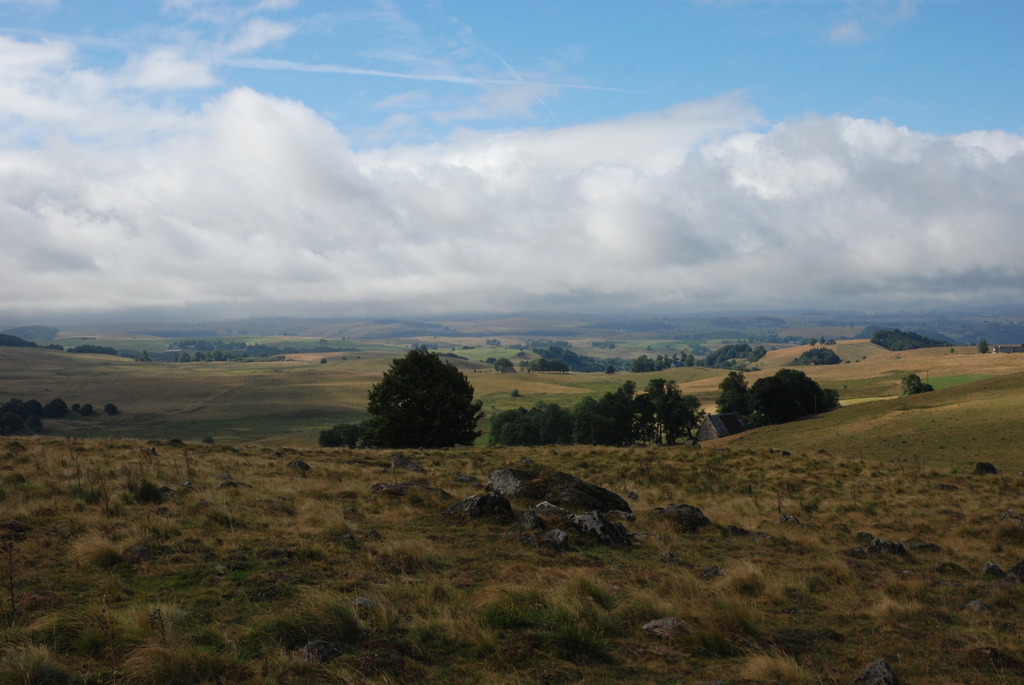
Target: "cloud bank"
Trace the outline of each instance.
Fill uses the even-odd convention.
[[[304,104],[241,88],[210,96],[200,107],[157,106],[132,96],[139,88],[207,85],[210,74],[173,53],[154,52],[109,80],[75,65],[74,49],[55,40],[27,44],[0,37],[0,265],[1,313],[9,316],[193,307],[228,315],[502,312],[532,309],[682,311],[808,307],[881,308],[1019,300],[1024,292],[1024,242],[1018,236],[1024,201],[1024,137],[997,130],[944,137],[922,134],[882,121],[815,116],[768,125],[742,96],[734,94],[613,120],[558,129],[460,130],[441,143],[353,149],[343,132]],[[254,25],[239,49],[285,35],[283,27]]]

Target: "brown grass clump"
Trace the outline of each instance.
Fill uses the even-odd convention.
[[[47,647],[35,645],[8,645],[0,659],[0,685],[62,685],[71,682],[72,676],[66,667],[58,661]]]
[[[776,682],[785,685],[802,685],[815,682],[817,679],[802,669],[792,657],[779,654],[757,654],[745,659],[738,673],[739,677],[753,681]]]

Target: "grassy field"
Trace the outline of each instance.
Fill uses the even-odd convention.
[[[427,470],[419,475],[390,468],[389,452],[244,448],[118,439],[68,440],[41,437],[0,441],[0,500],[4,505],[0,642],[0,683],[579,683],[728,681],[849,684],[873,659],[886,659],[905,683],[1018,683],[1024,648],[1019,616],[1024,584],[982,573],[986,561],[1008,569],[1021,560],[1021,521],[1000,515],[1020,504],[1019,464],[1003,461],[1004,475],[972,476],[970,458],[909,463],[842,452],[781,452],[749,448],[559,449],[461,449],[407,453]],[[452,521],[441,513],[455,500],[481,492],[491,470],[525,463],[566,471],[632,499],[635,518],[621,521],[634,537],[630,547],[607,547],[574,533],[565,552],[539,546],[507,520]],[[700,508],[715,525],[688,533],[658,515],[657,507],[684,503]],[[336,643],[339,653],[327,663],[309,663],[302,648],[313,639]],[[400,495],[375,494],[373,485],[414,479],[431,488]],[[649,620],[681,619],[681,627],[665,636],[643,631]],[[873,538],[904,544],[908,554],[866,552]],[[305,473],[288,466],[297,458],[312,467]],[[516,514],[537,502],[513,499]]]
[[[60,436],[200,440],[207,437],[231,445],[258,443],[277,446],[314,447],[320,430],[340,422],[357,421],[365,417],[366,393],[392,360],[407,348],[398,342],[343,341],[359,348],[358,352],[291,355],[283,362],[215,362],[186,364],[142,363],[106,355],[86,355],[39,349],[0,348],[0,396],[47,401],[57,396],[69,403],[116,404],[121,414],[44,422],[46,434]],[[942,348],[893,353],[864,341],[841,341],[835,347],[844,364],[800,368],[825,387],[836,388],[844,405],[899,396],[902,376],[916,372],[943,392],[959,385],[1024,371],[1024,355],[981,355],[971,348]],[[497,374],[484,359],[508,355],[512,350],[487,347],[482,339],[468,341],[473,350],[456,349],[456,353],[473,359],[452,361],[467,374],[488,415],[517,406],[530,407],[542,400],[571,407],[586,395],[598,396],[632,379],[641,389],[652,377],[662,377],[677,381],[685,393],[697,395],[707,411],[713,411],[724,369],[679,368],[650,373]],[[770,351],[758,364],[761,370],[746,373],[749,384],[791,363],[807,347],[792,347]],[[267,341],[292,345],[286,338]],[[92,340],[96,344],[109,344],[110,340]]]
[[[971,347],[891,353],[865,341],[841,341],[835,348],[844,364],[800,368],[824,386],[838,389],[845,406],[827,414],[694,447],[627,448],[464,448],[406,453],[426,469],[418,474],[392,468],[390,451],[315,449],[319,429],[363,417],[367,391],[407,343],[360,341],[358,352],[292,355],[282,362],[162,364],[36,349],[0,348],[0,397],[118,405],[119,415],[45,421],[45,435],[0,439],[0,685],[11,683],[646,683],[709,682],[851,683],[873,659],[885,659],[905,683],[1017,683],[1024,668],[1024,576],[999,577],[982,572],[987,561],[1007,570],[1024,559],[1023,473],[1024,355],[979,355]],[[453,501],[485,491],[489,472],[503,466],[559,469],[627,497],[636,518],[622,518],[632,544],[611,548],[574,532],[565,551],[539,544],[509,520],[453,521],[442,513]],[[681,368],[650,374],[498,374],[483,360],[503,354],[482,339],[458,361],[489,412],[551,400],[570,406],[632,380],[642,387],[651,377],[671,378],[712,408],[724,370]],[[683,503],[699,507],[715,525],[688,533],[661,516],[658,508]],[[807,348],[771,350],[747,382],[773,373]],[[315,639],[337,644],[338,653],[324,664],[305,660],[303,647]],[[900,379],[914,372],[938,388],[931,393],[899,398]],[[683,622],[667,636],[643,630],[647,622],[668,617]],[[403,496],[374,492],[376,483],[418,482]],[[999,474],[975,475],[978,461],[993,463]],[[516,515],[538,502],[513,498]]]

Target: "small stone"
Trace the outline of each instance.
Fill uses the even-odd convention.
[[[666,618],[655,619],[646,623],[641,627],[644,632],[662,637],[670,637],[681,635],[689,634],[693,632],[692,628],[684,621],[680,618],[676,617],[664,617]]]
[[[1006,573],[1001,569],[999,565],[990,561],[983,564],[982,571],[983,575],[991,576],[999,578],[1005,577]]]
[[[983,613],[992,611],[988,606],[979,600],[972,600],[966,604],[964,610],[976,613]]]
[[[310,663],[327,663],[342,653],[338,643],[321,640],[314,640],[306,643],[302,649],[304,660]]]
[[[866,551],[870,554],[882,554],[905,557],[911,556],[902,543],[876,538],[869,545]]]
[[[541,542],[550,546],[554,549],[560,551],[568,549],[569,545],[569,534],[559,528],[555,528],[547,532],[542,538]]]
[[[303,460],[293,460],[287,464],[287,468],[290,468],[300,472],[305,473],[311,470],[311,466]]]
[[[703,580],[711,580],[715,578],[724,577],[727,575],[724,569],[716,565],[711,566],[706,568],[701,572],[700,577]]]
[[[353,600],[353,605],[356,610],[362,614],[365,613],[376,610],[379,606],[377,602],[370,598],[366,597],[358,597]]]
[[[899,685],[899,678],[886,661],[880,659],[871,663],[862,674],[852,681],[851,685]]]
[[[369,541],[378,541],[383,540],[383,537],[376,529],[372,529],[364,535],[364,540]]]
[[[629,490],[631,491],[627,491],[627,498],[634,502],[640,502],[640,496],[635,491]]]
[[[869,544],[875,539],[874,535],[868,532],[862,531],[855,534],[855,538]]]
[[[986,462],[977,462],[975,468],[974,473],[977,475],[990,475],[999,473],[998,469],[993,464]]]
[[[146,546],[140,544],[132,547],[129,553],[132,558],[138,561],[152,559],[153,555],[152,551]]]
[[[391,455],[391,469],[402,469],[417,472],[424,472],[423,468],[417,464],[411,459],[400,452],[396,452]]]
[[[867,553],[862,547],[858,546],[854,546],[845,552],[846,556],[854,558],[858,558],[862,559],[867,557]]]
[[[1006,577],[1017,582],[1024,582],[1024,561],[1019,561],[1008,569],[1005,573]]]
[[[779,519],[779,523],[791,525],[800,525],[800,522],[796,516],[792,515],[782,515]]]

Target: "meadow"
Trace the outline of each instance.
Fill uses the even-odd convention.
[[[980,355],[968,347],[891,353],[861,341],[842,341],[835,347],[847,364],[803,369],[821,384],[838,389],[845,406],[831,413],[694,447],[637,447],[463,448],[406,452],[425,472],[393,468],[391,452],[315,448],[315,436],[325,425],[360,417],[367,390],[404,344],[391,341],[344,353],[290,355],[288,362],[147,364],[97,355],[0,348],[0,395],[119,405],[118,416],[47,420],[43,436],[0,438],[1,576],[0,683],[454,683],[754,682],[849,683],[876,659],[884,659],[905,683],[1018,683],[1024,664],[1020,610],[1024,596],[1024,511],[1020,451],[1024,355]],[[443,514],[451,504],[486,491],[489,474],[498,467],[557,469],[629,498],[632,516],[608,516],[630,532],[630,544],[610,546],[575,531],[564,549],[544,544],[512,519],[454,519]],[[565,402],[654,376],[670,377],[711,408],[724,370],[685,368],[650,374],[496,374],[483,359],[493,354],[481,340],[458,361],[490,411],[545,400]],[[691,532],[663,516],[663,507],[697,506],[713,524]],[[781,369],[805,348],[773,349],[747,380]],[[913,371],[940,388],[932,393],[898,398],[901,377]],[[333,644],[324,659],[310,658],[310,644]],[[538,502],[512,497],[517,517]],[[997,474],[975,474],[978,461],[995,464]]]
[[[162,441],[60,439],[35,437],[0,442],[0,498],[4,509],[0,683],[322,683],[481,682],[495,683],[730,682],[848,683],[875,659],[885,659],[904,682],[1017,683],[1022,665],[1021,578],[985,571],[988,561],[1009,572],[1022,558],[1021,477],[1015,472],[976,476],[967,458],[940,466],[834,453],[746,448],[471,448],[407,453],[425,472],[392,469],[390,452],[218,446]],[[624,496],[629,494],[634,516],[620,520],[632,536],[630,545],[613,547],[572,532],[565,550],[542,545],[509,519],[454,520],[442,514],[451,503],[484,491],[491,470],[506,466],[559,469]],[[714,524],[690,533],[659,514],[658,508],[676,504],[697,506]],[[337,653],[322,663],[305,656],[312,640],[335,644]],[[643,629],[650,621],[677,618],[663,634]],[[374,485],[419,482],[399,496]],[[516,516],[536,502],[512,497]]]

